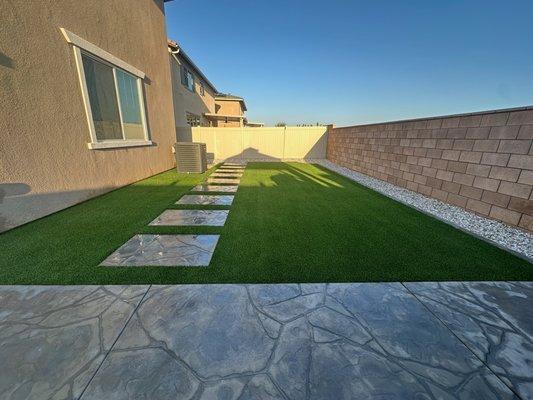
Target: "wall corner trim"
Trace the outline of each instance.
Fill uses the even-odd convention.
[[[75,34],[69,31],[64,28],[59,28],[68,43],[73,45],[94,55],[132,74],[142,79],[146,76],[144,72],[134,67],[117,57],[109,53],[95,45],[89,42]]]

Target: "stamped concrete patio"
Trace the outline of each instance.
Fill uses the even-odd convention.
[[[7,399],[309,399],[533,399],[533,315],[530,311],[533,289],[532,283],[508,282],[441,283],[226,285],[124,286],[3,286],[0,291],[0,398]]]

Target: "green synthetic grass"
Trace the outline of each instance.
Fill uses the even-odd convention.
[[[219,207],[178,206],[173,204],[194,185],[203,180],[205,176],[184,175],[169,171],[88,201],[0,235],[0,284],[105,284],[156,283],[243,283],[472,280],[533,280],[533,265],[519,258],[318,166],[295,163],[249,163],[247,167],[224,227],[148,227],[148,223],[167,208],[228,208]],[[98,267],[99,263],[136,233],[220,233],[220,239],[209,267],[146,267],[122,268]]]

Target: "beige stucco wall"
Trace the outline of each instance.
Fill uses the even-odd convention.
[[[237,101],[223,100],[215,100],[215,108],[217,114],[228,115],[244,115],[244,110],[242,109],[241,102]]]
[[[202,126],[209,126],[209,121],[205,118],[204,113],[215,113],[215,105],[214,92],[212,88],[204,82],[204,96],[200,96],[200,78],[195,74],[195,93],[189,91],[185,86],[181,84],[181,72],[180,65],[176,59],[169,53],[170,64],[171,68],[172,88],[174,108],[175,124],[176,127],[183,127],[187,126],[186,111],[195,114],[201,117],[201,122]],[[194,70],[189,66],[185,64],[188,69],[194,74]],[[184,62],[178,55],[177,57],[180,62]]]
[[[171,86],[163,6],[162,1],[146,0],[30,0],[26,1],[0,2],[2,21],[0,25],[0,162],[0,230],[4,230],[69,206],[101,193],[171,168],[174,164],[171,146],[175,139]],[[148,126],[154,146],[105,150],[88,150],[89,132],[73,51],[60,32],[59,27],[67,29],[146,73],[144,87]]]
[[[242,122],[241,120],[233,119],[228,119],[227,123],[224,119],[219,119],[212,122],[212,126],[215,127],[229,127],[233,128],[236,127],[240,127],[242,126]]]

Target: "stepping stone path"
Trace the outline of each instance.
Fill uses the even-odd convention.
[[[194,187],[191,191],[196,192],[224,192],[233,193],[237,191],[238,186],[226,186],[214,185],[206,184],[202,184]]]
[[[141,234],[136,235],[123,245],[100,264],[106,266],[208,266],[220,235],[163,235]]]
[[[141,266],[208,267],[220,235],[188,234],[137,234],[120,247],[102,262],[101,266],[115,267],[119,266],[136,267]],[[211,226],[220,227],[224,225],[230,210],[190,210],[168,209],[152,221],[148,226]],[[244,164],[226,163],[219,168],[203,183],[192,188],[192,192],[236,193],[245,168]],[[234,199],[233,195],[186,194],[175,203],[179,205],[190,205],[231,206]]]
[[[240,172],[227,172],[221,171],[223,172],[216,172],[210,175],[210,177],[215,178],[219,177],[222,178],[241,178],[243,174]]]
[[[209,183],[222,184],[238,184],[240,183],[240,179],[222,178],[209,178],[207,182]]]
[[[149,224],[152,226],[223,226],[227,217],[229,210],[176,210],[172,209],[170,210],[165,210],[162,214]]]
[[[199,205],[221,205],[228,206],[232,204],[234,196],[230,195],[185,195],[179,200],[174,204]]]

